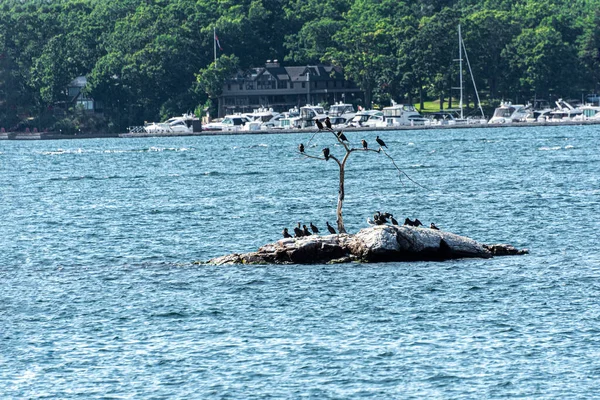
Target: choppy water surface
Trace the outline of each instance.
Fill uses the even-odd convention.
[[[399,220],[408,216],[487,243],[505,242],[532,251],[528,256],[446,262],[293,266],[208,266],[193,263],[228,253],[249,251],[279,238],[282,227],[311,222],[321,227],[335,220],[337,174],[335,164],[299,158],[295,146],[309,141],[311,134],[17,142],[0,141],[0,285],[0,392],[4,398],[452,398],[599,398],[600,360],[600,253],[599,249],[600,179],[598,127],[555,127],[348,133],[351,142],[382,136],[399,167],[427,190],[400,176],[384,155],[354,153],[348,165],[345,210],[346,228],[353,233],[366,225],[365,219],[376,210],[393,212]],[[308,148],[316,154],[331,141],[318,134]]]

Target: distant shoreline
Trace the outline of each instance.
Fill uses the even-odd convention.
[[[267,134],[283,134],[306,133],[317,131],[315,128],[305,128],[301,129],[280,129],[245,131],[241,130],[233,131],[206,131],[190,133],[82,133],[71,135],[48,132],[29,133],[21,132],[8,132],[0,133],[0,140],[52,140],[75,139],[118,138],[174,137],[191,136],[211,136]],[[471,124],[415,126],[371,127],[345,128],[340,130],[347,132],[374,131],[399,131],[453,129],[490,128],[527,127],[562,126],[595,125],[600,124],[600,120],[597,121],[577,121],[528,123],[528,122],[505,124]]]

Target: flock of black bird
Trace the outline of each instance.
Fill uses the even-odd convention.
[[[393,214],[387,212],[383,213],[377,211],[373,216],[373,220],[368,219],[367,222],[371,225],[383,225],[389,222],[393,225],[399,225],[398,221],[393,217]],[[409,218],[405,218],[403,225],[408,226],[418,227],[423,225],[420,220],[416,217],[413,221]],[[430,229],[439,230],[439,228],[432,222],[430,225]]]
[[[289,234],[288,228],[284,228],[282,233],[284,238],[296,238],[309,236],[319,233],[319,229],[311,222],[308,227],[298,222],[296,227],[294,227],[294,235]],[[373,216],[373,220],[368,219],[367,222],[372,225],[383,225],[389,222],[393,225],[399,225],[398,221],[395,219],[391,213],[376,211],[376,212]],[[416,227],[423,226],[420,220],[416,218],[413,220],[406,218],[403,225]],[[327,229],[330,234],[337,234],[335,229],[327,220],[326,223]],[[440,230],[432,221],[429,228],[435,230]]]
[[[338,138],[343,142],[349,142],[349,141],[342,131],[334,132],[331,122],[328,116],[324,119],[325,125],[319,120],[315,118],[315,123],[319,130],[327,129],[330,131],[335,133]],[[328,161],[330,157],[330,148],[325,148],[322,150],[325,160]],[[380,149],[384,147],[387,148],[387,146],[383,140],[377,135],[376,141],[379,145]],[[366,140],[362,139],[361,142],[364,150],[368,150],[368,144]],[[300,143],[298,147],[300,153],[304,153],[305,151],[304,143]]]
[[[294,237],[296,238],[310,236],[313,234],[318,234],[319,230],[317,226],[315,226],[312,222],[309,224],[311,232],[306,225],[302,225],[298,222],[296,227],[294,227],[294,234],[293,236],[289,233],[288,228],[284,228],[282,233],[284,238],[290,238]],[[326,221],[326,225],[328,230],[330,234],[336,234],[334,227],[330,225],[328,221]]]

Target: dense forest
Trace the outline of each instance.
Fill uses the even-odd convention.
[[[480,95],[491,106],[503,99],[522,102],[535,98],[578,98],[595,90],[600,80],[600,0],[429,0],[413,1],[389,0],[2,0],[0,8],[0,126],[8,128],[36,127],[40,129],[125,131],[125,127],[211,106],[211,96],[217,95],[222,79],[236,70],[265,65],[266,59],[278,59],[288,65],[307,65],[321,62],[342,67],[347,78],[356,82],[376,104],[389,105],[390,99],[419,102],[425,99],[448,98],[458,84],[458,50],[457,27],[461,25],[466,49]],[[77,76],[87,76],[86,93],[104,105],[102,115],[91,115],[71,106],[66,87]],[[217,33],[222,50],[218,50],[219,61],[215,67],[213,28]]]

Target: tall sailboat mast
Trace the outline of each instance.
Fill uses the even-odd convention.
[[[462,60],[463,62],[462,55],[462,42],[461,27],[459,23],[458,27],[459,39],[459,73],[460,95],[460,100],[459,104],[460,112],[460,118],[464,120],[463,107],[463,77]]]

